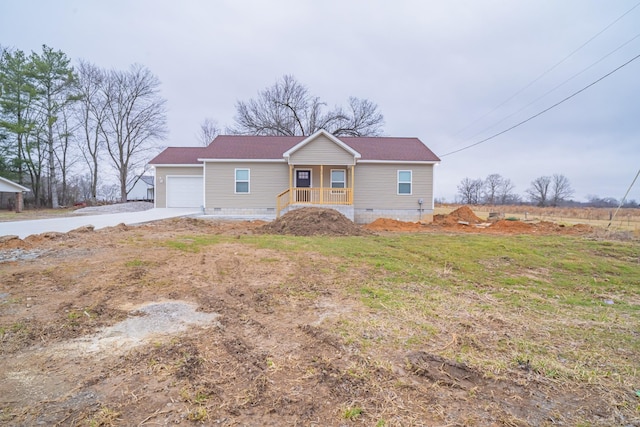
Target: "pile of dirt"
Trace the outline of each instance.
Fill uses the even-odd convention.
[[[407,222],[385,218],[379,218],[371,223],[365,225],[364,228],[368,230],[375,231],[388,231],[401,232],[405,231],[407,232],[418,231],[424,228],[424,224],[417,222]]]
[[[332,209],[312,208],[302,208],[290,211],[281,217],[267,224],[260,227],[255,231],[267,234],[274,234],[304,236],[326,235],[339,236],[357,236],[371,234],[360,227],[337,211]]]
[[[470,224],[479,224],[484,222],[482,219],[475,215],[471,209],[467,206],[463,206],[453,211],[447,215],[434,215],[433,223],[439,225],[451,225],[456,224],[461,221],[466,222]]]

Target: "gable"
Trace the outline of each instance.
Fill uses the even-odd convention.
[[[319,131],[301,142],[284,153],[284,157],[289,159],[289,164],[316,164],[320,163],[342,165],[353,165],[360,156],[358,152],[334,136],[324,131]]]

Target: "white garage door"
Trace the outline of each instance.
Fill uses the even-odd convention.
[[[199,207],[203,205],[203,179],[201,176],[195,177],[182,177],[174,176],[172,177],[167,177],[167,207],[171,208],[184,207]]]

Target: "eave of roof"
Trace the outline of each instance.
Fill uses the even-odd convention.
[[[157,165],[200,164],[198,159],[207,147],[168,147],[151,160],[148,164],[159,166]]]
[[[0,177],[0,183],[5,184],[1,187],[7,186],[13,189],[15,190],[11,192],[28,192],[32,191],[30,189],[12,181],[3,177]]]

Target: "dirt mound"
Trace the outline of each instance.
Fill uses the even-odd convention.
[[[5,249],[21,249],[28,248],[30,245],[15,235],[8,235],[4,236],[0,236],[0,250]]]
[[[256,231],[267,234],[275,234],[305,236],[323,235],[344,236],[357,236],[370,234],[368,232],[355,224],[337,211],[332,209],[312,208],[301,208],[289,212],[272,222],[258,228]]]
[[[385,218],[379,218],[371,223],[365,225],[364,228],[368,230],[377,231],[417,231],[423,228],[425,226],[423,224],[416,222],[407,222]]]
[[[475,215],[471,209],[467,206],[463,206],[451,212],[447,217],[454,220],[459,221],[465,221],[474,224],[478,224],[484,222],[482,219]]]
[[[433,223],[437,225],[442,225],[446,226],[458,224],[460,221],[465,222],[471,224],[479,224],[484,222],[482,219],[475,215],[471,209],[467,206],[463,206],[453,211],[447,215],[443,215],[439,214],[434,216]]]

